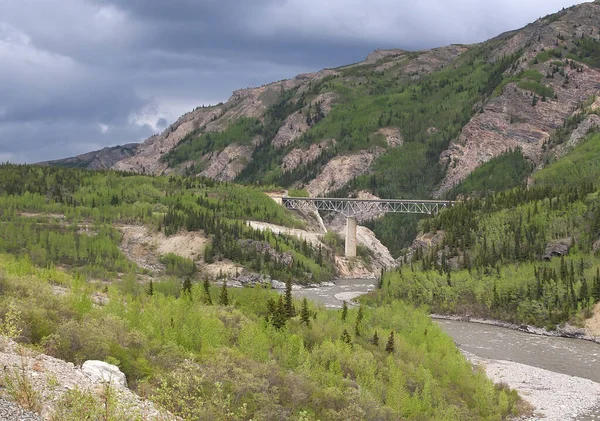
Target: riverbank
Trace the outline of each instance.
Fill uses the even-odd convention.
[[[553,331],[529,325],[519,325],[498,320],[456,315],[448,315],[432,314],[429,316],[433,319],[459,321],[483,324],[501,327],[531,334],[553,337],[560,337],[590,341],[600,344],[600,336],[595,336],[590,334],[584,329],[578,328],[567,324],[563,327],[559,326]]]
[[[468,352],[462,352],[471,363],[483,367],[488,377],[496,383],[505,383],[511,388],[516,390],[523,399],[533,406],[533,415],[526,420],[562,421],[574,419],[600,406],[600,384],[590,380],[559,373],[510,361],[486,359],[478,357]]]

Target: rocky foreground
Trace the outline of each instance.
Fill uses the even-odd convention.
[[[522,398],[534,407],[533,417],[528,417],[527,420],[561,421],[573,419],[592,410],[600,407],[600,384],[587,379],[561,374],[535,367],[509,361],[484,359],[469,353],[463,352],[471,362],[484,368],[487,376],[496,383],[505,383],[511,388],[517,390]]]
[[[156,407],[149,401],[141,398],[127,388],[125,376],[116,366],[99,361],[86,361],[81,367],[43,354],[37,353],[5,338],[0,337],[0,368],[3,368],[3,374],[0,378],[0,421],[8,420],[15,421],[43,420],[60,421],[82,419],[95,419],[94,415],[101,411],[104,415],[111,413],[112,419],[147,420],[162,421],[175,420],[174,416]],[[73,409],[87,411],[88,413],[72,413]]]

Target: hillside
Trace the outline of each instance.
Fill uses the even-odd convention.
[[[600,301],[600,261],[597,254],[600,249],[600,135],[595,133],[587,136],[561,158],[533,175],[529,187],[521,186],[505,191],[466,201],[421,224],[422,232],[413,244],[404,265],[386,275],[381,296],[407,300],[416,304],[426,304],[435,312],[505,320],[520,325],[526,324],[554,329],[567,323],[581,327],[588,326],[587,336],[600,336],[596,318],[586,322],[599,308],[594,305]],[[516,160],[522,154],[518,151],[495,158],[481,167],[482,175],[490,168],[497,168],[506,160]],[[468,177],[464,182],[473,188],[477,186]],[[493,183],[495,178],[481,177]]]
[[[145,176],[128,173],[32,166],[4,165],[0,167],[0,343],[0,360],[6,365],[1,396],[58,421],[88,419],[117,420],[170,419],[170,413],[188,420],[423,420],[497,420],[522,413],[523,405],[514,391],[495,385],[467,362],[448,336],[422,311],[400,302],[335,311],[291,300],[291,282],[314,282],[331,277],[337,237],[323,236],[330,248],[319,247],[286,234],[260,230],[242,223],[248,219],[300,231],[306,224],[260,191],[202,177]],[[209,283],[207,268],[211,262],[228,261],[287,282],[285,295],[276,293],[266,281],[229,290],[227,282]],[[101,360],[116,366],[126,375],[127,384],[141,399],[122,386],[115,390],[86,382],[77,366],[88,360]],[[131,260],[144,247],[162,256],[154,262]],[[164,416],[148,414],[149,408],[160,408]],[[139,238],[151,236],[157,241],[145,245]],[[179,254],[167,252],[180,245]],[[230,273],[228,281],[238,277]]]

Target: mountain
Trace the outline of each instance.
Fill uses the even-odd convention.
[[[49,165],[73,168],[104,169],[109,169],[117,163],[136,154],[137,150],[140,145],[135,143],[131,143],[122,146],[106,147],[98,151],[95,151],[79,155],[75,157],[50,161],[40,162],[39,165]]]
[[[184,173],[249,184],[274,184],[284,187],[306,189],[310,195],[354,195],[363,190],[378,197],[454,197],[461,192],[469,194],[460,184],[474,171],[493,158],[515,150],[522,155],[521,161],[507,162],[520,168],[508,183],[492,183],[497,188],[509,188],[524,183],[532,171],[561,156],[600,123],[595,97],[600,91],[600,2],[577,5],[540,19],[522,28],[475,45],[452,45],[427,51],[377,50],[360,63],[303,75],[259,87],[235,91],[227,103],[199,108],[183,116],[162,133],[149,138],[138,147],[134,155],[121,158],[111,168],[150,174]],[[370,226],[395,255],[414,238],[418,218],[396,215],[383,218]],[[495,175],[484,169],[473,174],[480,180],[487,180]]]

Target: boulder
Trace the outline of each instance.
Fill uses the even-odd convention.
[[[550,260],[556,256],[563,256],[568,254],[570,247],[571,243],[571,239],[556,240],[558,241],[549,242],[546,247],[543,257],[544,260]]]
[[[109,364],[105,362],[96,360],[89,360],[84,362],[81,368],[82,372],[94,383],[103,383],[107,382],[117,386],[127,387],[126,377],[117,366]]]

